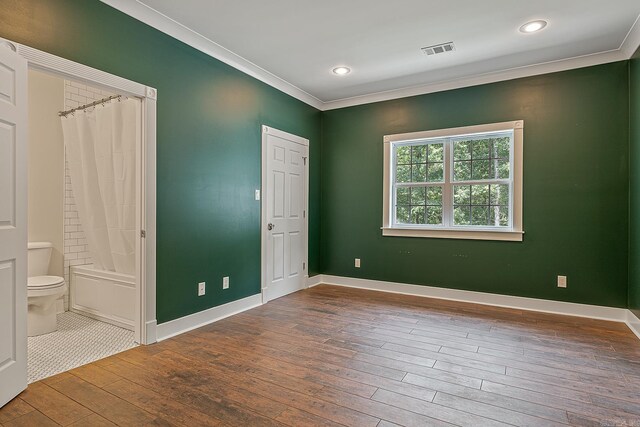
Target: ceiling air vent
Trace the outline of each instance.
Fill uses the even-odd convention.
[[[456,51],[455,50],[455,46],[453,42],[444,43],[421,48],[423,52],[428,55],[433,55]]]

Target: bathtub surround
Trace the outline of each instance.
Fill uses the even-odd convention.
[[[71,310],[89,317],[131,330],[135,330],[136,296],[136,287],[135,276],[116,272],[100,270],[91,265],[75,266],[70,267],[71,299]]]

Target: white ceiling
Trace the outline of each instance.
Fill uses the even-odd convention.
[[[372,0],[235,0],[102,0],[107,3],[246,72],[315,106],[325,109],[511,78],[629,58],[640,43],[640,0],[451,0],[447,1],[425,0],[376,1]],[[420,47],[451,41],[455,42],[456,52],[433,56],[424,55]],[[524,34],[517,31],[521,25],[533,19],[546,19],[550,24],[540,33]],[[348,76],[338,77],[330,72],[337,65],[347,65],[353,70]]]

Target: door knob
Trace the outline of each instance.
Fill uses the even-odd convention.
[[[269,222],[268,227],[267,225],[268,230],[272,230],[275,226],[274,224],[270,223]]]

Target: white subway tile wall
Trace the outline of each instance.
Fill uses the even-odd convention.
[[[64,277],[67,284],[69,285],[70,275],[70,266],[92,264],[91,255],[89,251],[86,238],[79,219],[74,197],[68,165],[65,160],[65,169],[64,240]],[[78,82],[65,80],[64,102],[65,110],[74,108],[114,95],[113,93],[89,86]],[[69,286],[67,287],[67,291],[64,297],[64,311],[69,310]]]

